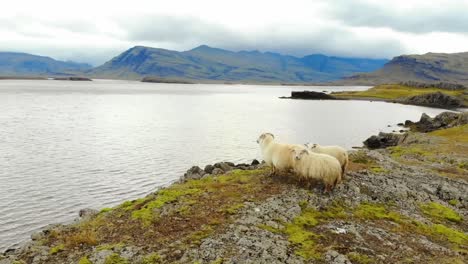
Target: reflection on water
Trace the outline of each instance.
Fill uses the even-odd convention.
[[[389,124],[393,125],[408,119],[417,120],[424,111],[433,116],[442,110],[378,102],[281,100],[279,96],[289,95],[291,90],[302,90],[333,91],[345,89],[358,90],[366,87],[303,87],[232,85],[202,85],[154,84],[124,81],[99,80],[91,82],[43,81],[0,81],[0,250],[27,239],[32,232],[48,224],[69,221],[76,217],[78,210],[85,207],[98,208],[115,205],[125,200],[140,197],[175,180],[193,164],[203,165],[217,161],[247,162],[261,156],[255,141],[260,133],[267,131],[273,132],[279,140],[298,143],[313,142],[324,144],[338,144],[346,147],[359,146],[366,137],[388,128]]]

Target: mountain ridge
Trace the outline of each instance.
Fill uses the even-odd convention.
[[[93,69],[88,72],[92,77],[98,77],[124,79],[141,79],[145,77],[167,78],[174,79],[179,78],[198,81],[220,81],[273,82],[277,83],[284,82],[300,83],[315,82],[323,82],[333,80],[359,72],[367,72],[379,68],[389,60],[383,59],[344,58],[317,54],[299,57],[270,52],[250,51],[231,51],[218,48],[213,48],[206,45],[202,45],[186,51],[175,51],[164,49],[141,46],[135,46],[127,50],[100,66]]]
[[[413,81],[418,82],[431,83],[442,82],[468,85],[468,52],[450,53],[438,53],[431,52],[421,55],[404,55],[396,56],[381,68],[373,72],[354,75],[337,82],[343,84],[351,83],[356,84],[371,85],[395,83]]]
[[[19,77],[40,76],[69,76],[79,74],[92,68],[91,64],[83,63],[79,63],[72,61],[60,61],[47,56],[43,56],[20,52],[0,52],[0,76],[15,76]]]

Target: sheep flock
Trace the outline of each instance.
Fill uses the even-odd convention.
[[[348,163],[348,156],[347,152],[344,148],[337,146],[322,146],[318,144],[307,144],[303,145],[297,144],[289,144],[276,142],[273,134],[269,133],[262,133],[257,140],[260,147],[263,158],[267,165],[272,168],[271,175],[277,175],[283,172],[293,172],[300,182],[309,184],[314,181],[322,181],[325,187],[325,192],[330,192],[337,184],[341,183],[345,174]]]

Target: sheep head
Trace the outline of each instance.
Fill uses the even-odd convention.
[[[261,143],[271,141],[274,139],[274,135],[270,133],[263,133],[263,135],[262,133],[258,139],[257,138],[257,143],[259,144],[263,144]]]

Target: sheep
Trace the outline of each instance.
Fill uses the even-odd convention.
[[[263,158],[265,160],[266,164],[272,167],[272,174],[274,175],[278,172],[283,171],[287,171],[293,168],[292,165],[293,161],[290,154],[292,150],[297,149],[305,149],[305,146],[301,145],[284,144],[278,143],[274,141],[274,135],[270,133],[263,133],[257,140],[257,142],[260,146]]]
[[[337,159],[328,155],[310,152],[308,149],[297,149],[291,150],[290,154],[293,158],[293,164],[294,172],[301,178],[308,181],[313,180],[320,180],[324,182],[325,188],[325,192],[329,192],[339,183],[341,183],[341,176],[342,176],[340,164]]]
[[[342,172],[342,179],[344,176],[349,162],[348,158],[348,154],[347,151],[343,148],[339,146],[322,146],[318,144],[312,144],[309,143],[305,144],[306,148],[315,153],[326,154],[335,157],[339,162],[341,166]]]

